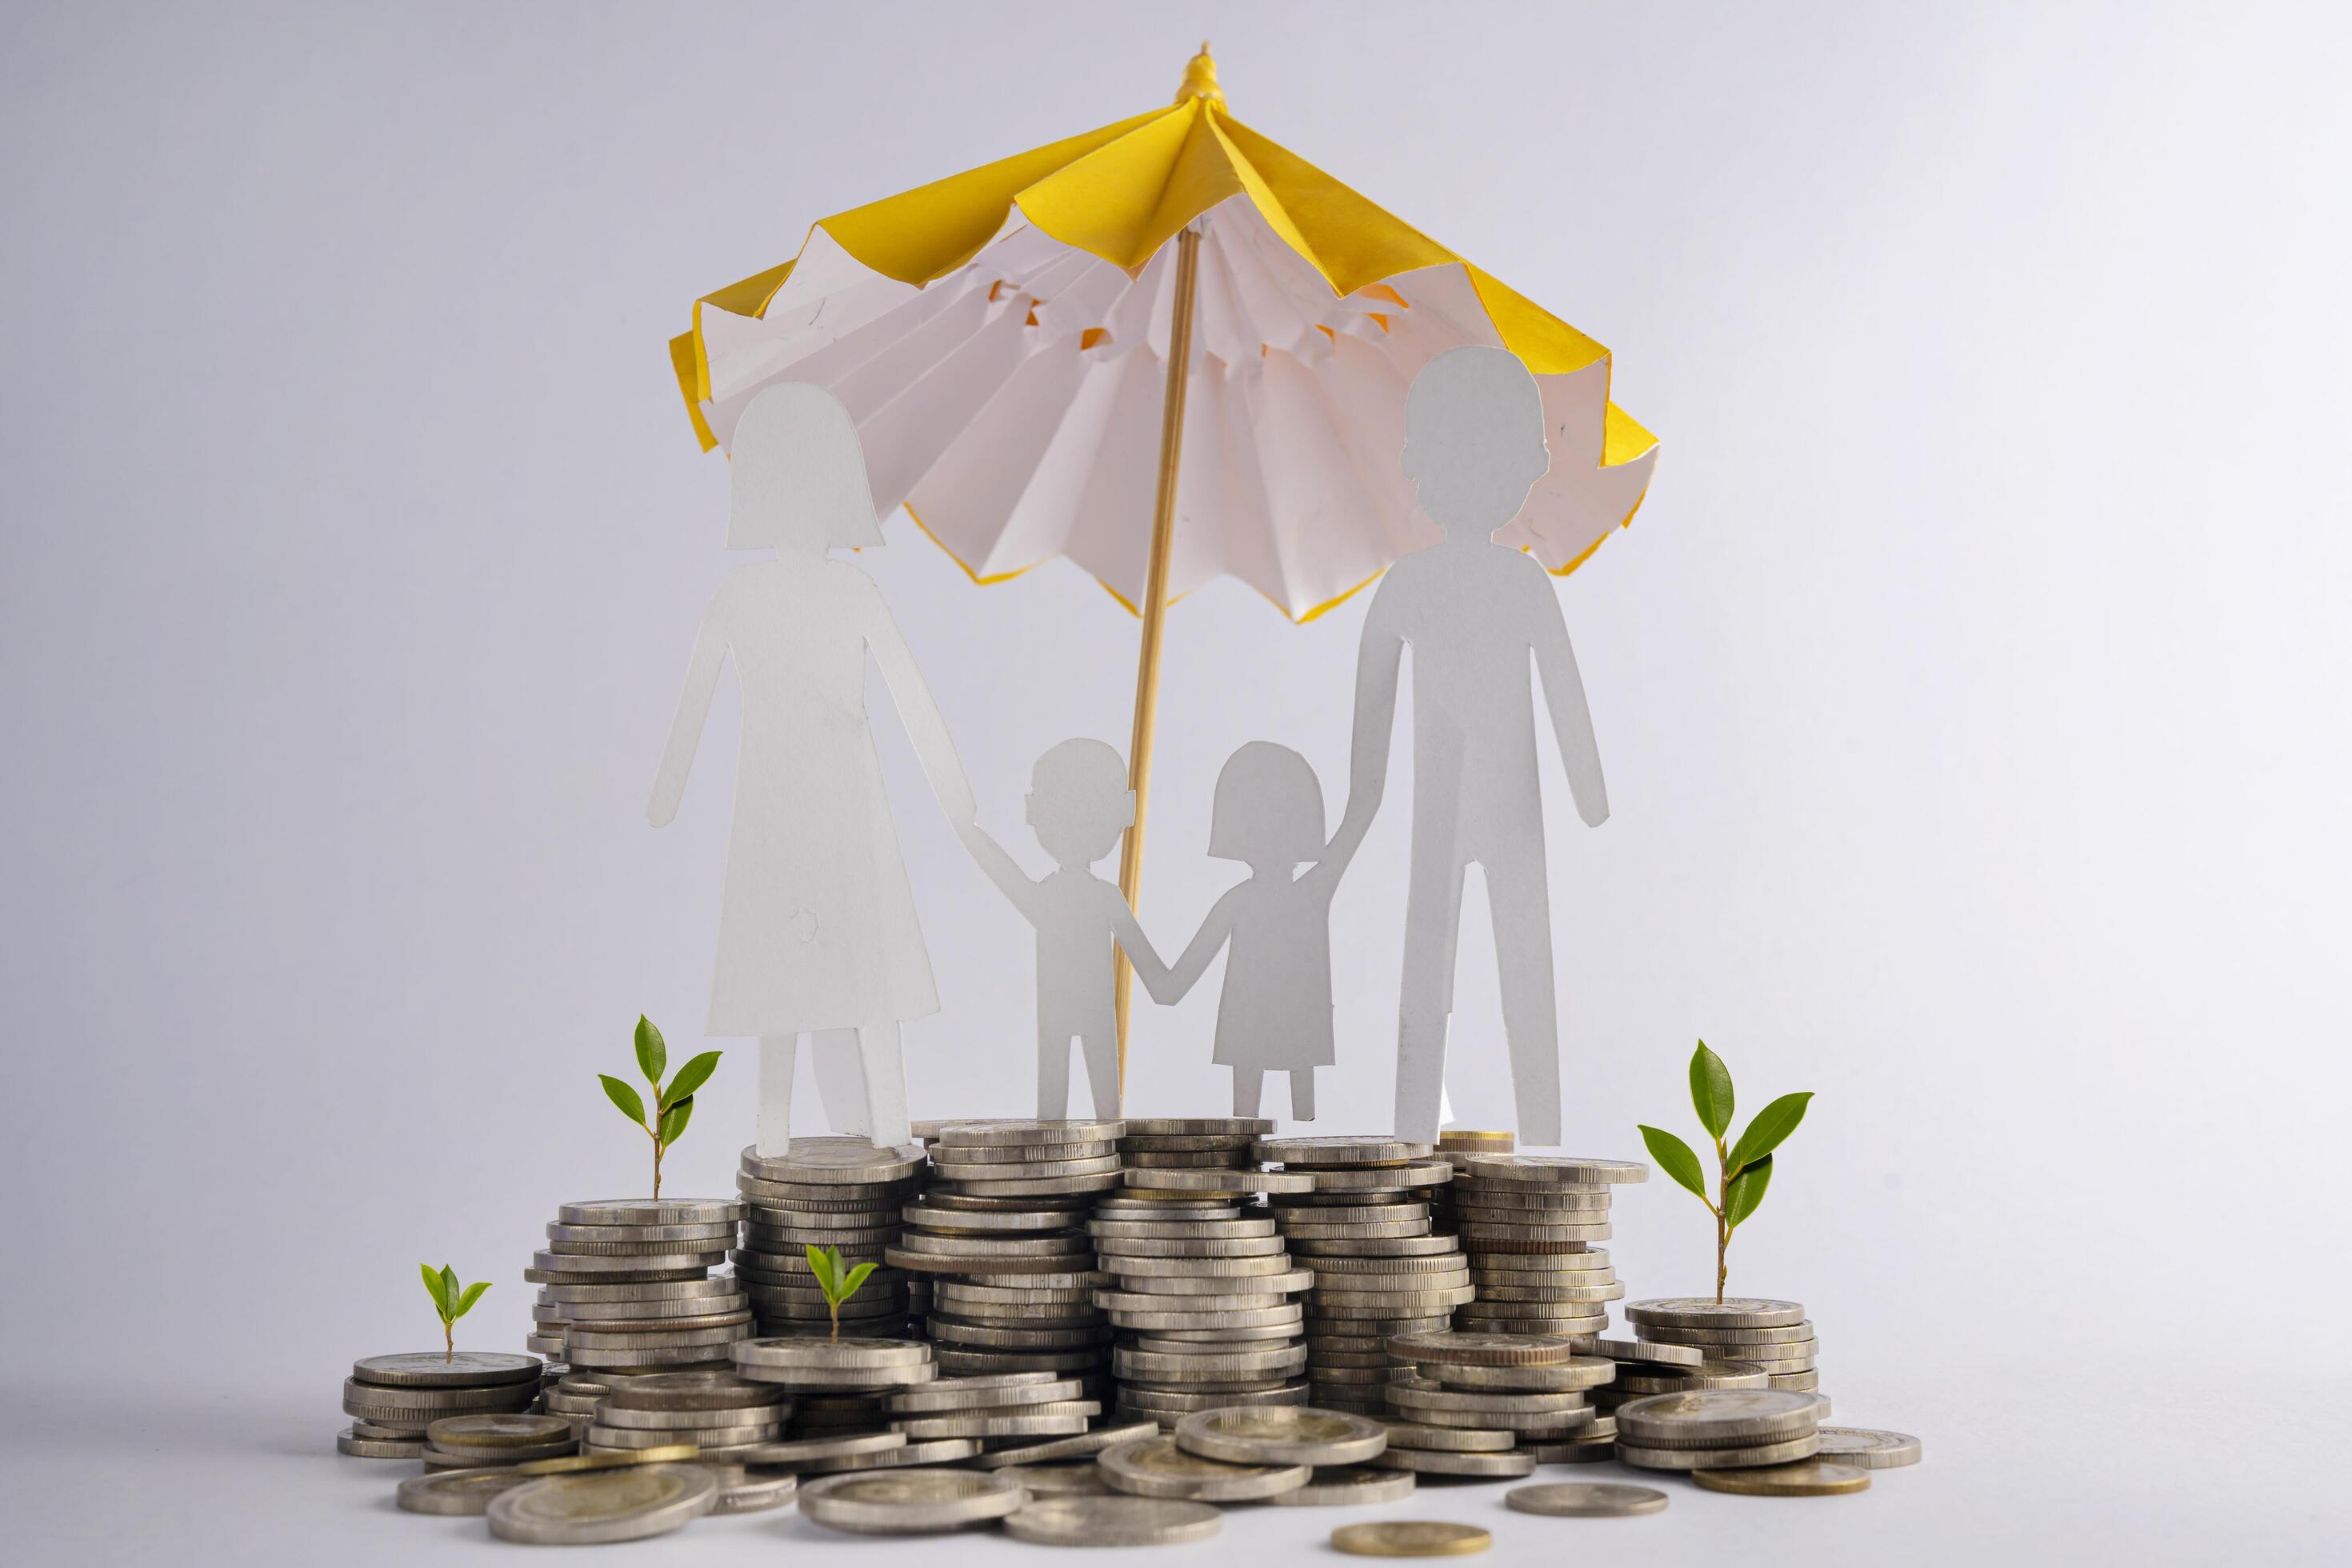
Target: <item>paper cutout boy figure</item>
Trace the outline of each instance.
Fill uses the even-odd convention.
[[[1430,1142],[1437,1136],[1465,868],[1480,864],[1489,898],[1519,1140],[1529,1146],[1558,1145],[1561,1122],[1556,1000],[1531,671],[1538,675],[1580,817],[1596,826],[1608,816],[1604,784],[1576,661],[1550,577],[1532,558],[1491,538],[1515,517],[1549,465],[1543,405],[1535,380],[1516,356],[1500,348],[1462,347],[1433,358],[1409,389],[1402,468],[1445,541],[1400,559],[1379,583],[1360,637],[1349,806],[1341,839],[1368,828],[1383,795],[1402,648],[1413,648],[1413,826],[1400,1009],[1395,1131],[1400,1139]]]
[[[879,668],[932,792],[955,822],[970,823],[975,804],[944,721],[872,579],[830,549],[882,544],[858,437],[846,409],[824,389],[791,383],[764,389],[745,408],[731,451],[729,548],[773,547],[774,558],[732,567],[705,611],[646,816],[658,827],[675,817],[723,664],[732,655],[742,689],[741,739],[708,1034],[759,1037],[761,1072],[756,1146],[763,1155],[786,1152],[796,1038],[814,1034],[819,1089],[832,1129],[900,1146],[909,1141],[899,1025],[938,1011],[938,996],[906,875],[865,702],[866,658]]]
[[[1324,802],[1318,779],[1303,755],[1271,742],[1252,742],[1236,750],[1220,773],[1213,801],[1209,855],[1245,862],[1253,874],[1222,895],[1173,968],[1166,994],[1154,999],[1171,1003],[1191,990],[1222,947],[1231,944],[1219,1006],[1213,1061],[1234,1069],[1234,1115],[1256,1117],[1266,1071],[1286,1072],[1293,1118],[1314,1120],[1314,1068],[1335,1063],[1329,911],[1337,888],[1361,834],[1324,844]]]
[[[1055,1121],[1066,1115],[1071,1041],[1076,1037],[1084,1058],[1096,1116],[1108,1120],[1120,1114],[1113,945],[1124,951],[1150,994],[1160,998],[1169,975],[1116,884],[1095,874],[1090,867],[1110,854],[1134,819],[1135,799],[1117,750],[1098,741],[1073,738],[1052,746],[1034,764],[1025,816],[1057,869],[1034,880],[992,837],[967,817],[959,826],[967,846],[983,869],[1035,930],[1038,1066],[1037,1116]]]

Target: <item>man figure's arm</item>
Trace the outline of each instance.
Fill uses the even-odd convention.
[[[1557,595],[1549,578],[1538,568],[1530,576],[1534,592],[1541,597],[1540,608],[1532,614],[1534,658],[1565,770],[1580,816],[1588,826],[1598,826],[1609,816],[1606,789],[1583,688]]]
[[[1343,868],[1363,838],[1382,801],[1391,745],[1404,640],[1402,632],[1402,616],[1396,585],[1395,567],[1377,587],[1360,636],[1355,692],[1349,801],[1341,825],[1326,854]]]

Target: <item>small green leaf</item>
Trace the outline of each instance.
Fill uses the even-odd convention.
[[[722,1054],[717,1050],[699,1054],[688,1061],[668,1086],[660,1091],[660,1103],[665,1106],[690,1098],[709,1079]]]
[[[694,1101],[690,1097],[677,1102],[662,1114],[659,1124],[658,1140],[665,1148],[675,1142],[686,1129],[692,1112]]]
[[[448,1314],[448,1306],[442,1290],[440,1273],[429,1265],[420,1263],[420,1269],[425,1286],[433,1300],[438,1313],[446,1319]]]
[[[833,1297],[833,1275],[825,1249],[810,1243],[804,1248],[808,1265],[821,1289],[830,1301]]]
[[[642,1014],[635,1030],[635,1049],[638,1065],[648,1081],[658,1089],[661,1075],[667,1067],[666,1043],[659,1030]]]
[[[854,1296],[867,1278],[874,1271],[876,1265],[870,1262],[864,1262],[853,1268],[843,1281],[839,1300],[845,1303]]]
[[[461,1318],[471,1309],[484,1292],[490,1288],[490,1282],[481,1281],[466,1287],[456,1306],[453,1317]]]
[[[609,1099],[625,1115],[641,1127],[646,1126],[646,1112],[642,1100],[631,1086],[612,1076],[600,1074],[599,1078]]]
[[[1772,1169],[1772,1157],[1768,1154],[1737,1174],[1727,1186],[1726,1206],[1727,1222],[1734,1229],[1759,1206],[1769,1184]]]
[[[1769,1154],[1801,1122],[1812,1094],[1809,1091],[1782,1096],[1770,1102],[1749,1124],[1740,1137],[1728,1160],[1728,1168],[1735,1173]]]
[[[1682,1139],[1667,1131],[1643,1124],[1638,1128],[1652,1156],[1674,1180],[1706,1202],[1704,1173],[1696,1155]]]
[[[457,1313],[457,1306],[461,1291],[460,1283],[452,1268],[445,1265],[441,1272],[441,1295],[446,1306],[446,1316],[453,1321]]]
[[[1719,1141],[1728,1127],[1734,1112],[1733,1083],[1726,1064],[1700,1040],[1689,1064],[1689,1079],[1693,1104],[1700,1121],[1710,1136]]]

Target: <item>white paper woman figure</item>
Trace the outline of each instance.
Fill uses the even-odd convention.
[[[1287,1072],[1292,1116],[1305,1121],[1314,1120],[1313,1070],[1334,1062],[1330,904],[1361,831],[1326,846],[1323,793],[1311,765],[1297,752],[1272,742],[1253,741],[1238,749],[1221,771],[1213,801],[1209,855],[1247,863],[1253,874],[1221,897],[1172,970],[1170,985],[1154,998],[1171,1003],[1192,988],[1220,949],[1231,943],[1219,1006],[1213,1061],[1234,1071],[1234,1114],[1257,1117],[1265,1071]]]
[[[947,728],[875,583],[852,563],[826,557],[832,548],[881,545],[861,447],[846,409],[822,388],[792,383],[762,390],[745,409],[732,448],[729,548],[773,547],[775,559],[733,567],[705,610],[647,815],[656,827],[675,817],[723,663],[733,655],[742,692],[741,741],[708,1034],[757,1037],[761,1044],[758,1150],[780,1154],[788,1143],[796,1037],[814,1034],[819,1087],[832,1128],[897,1146],[908,1142],[899,1025],[938,1010],[938,997],[908,882],[865,703],[866,656],[879,668],[933,793],[954,821],[968,825],[976,809]]]

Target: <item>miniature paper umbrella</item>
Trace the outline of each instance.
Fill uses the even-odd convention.
[[[1500,542],[1524,547],[1552,572],[1570,572],[1639,508],[1654,463],[1655,438],[1609,401],[1609,351],[1408,225],[1229,115],[1206,47],[1189,65],[1173,104],[817,221],[795,258],[703,297],[671,357],[704,447],[730,446],[737,420],[758,390],[784,379],[824,386],[849,408],[866,452],[878,514],[901,506],[979,583],[1001,582],[1058,554],[1087,570],[1144,620],[1130,768],[1138,803],[1119,880],[1131,903],[1139,888],[1162,611],[1169,601],[1223,574],[1240,577],[1296,621],[1311,619],[1436,537],[1398,468],[1406,387],[1431,357],[1464,344],[1507,347],[1538,376],[1548,418],[1552,468]]]

